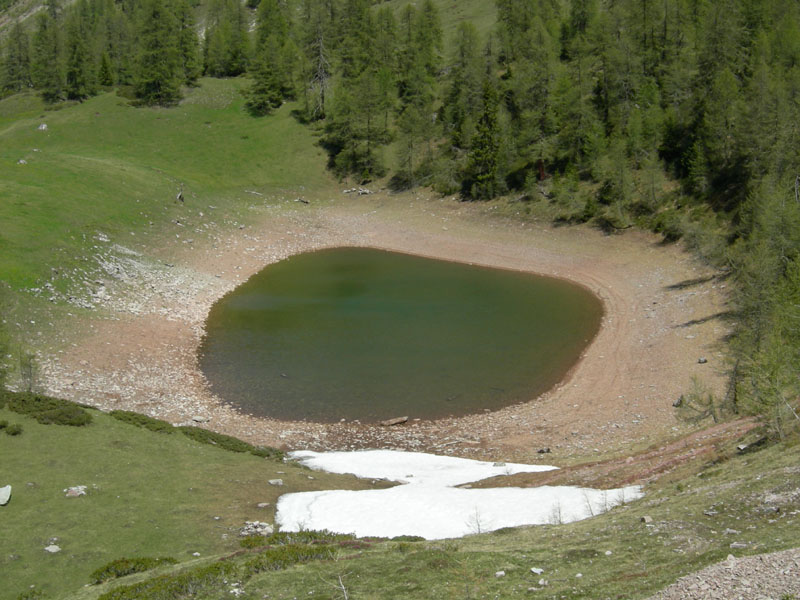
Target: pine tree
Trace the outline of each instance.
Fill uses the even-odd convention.
[[[48,10],[38,13],[36,20],[36,29],[33,39],[33,58],[31,68],[32,79],[35,86],[47,102],[55,102],[64,99],[64,79],[62,41],[59,25],[60,13],[55,3],[49,3]]]
[[[30,40],[20,22],[16,21],[9,34],[2,63],[3,70],[0,74],[0,89],[10,92],[19,92],[32,86],[31,71]]]
[[[175,0],[175,13],[178,30],[178,49],[184,82],[188,85],[194,85],[200,75],[202,70],[200,61],[198,36],[195,30],[195,22],[191,7],[188,0]]]
[[[275,70],[275,65],[273,58],[277,53],[277,49],[273,47],[277,42],[276,38],[270,37],[264,42],[251,70],[253,81],[247,93],[247,99],[246,106],[251,113],[257,116],[264,116],[282,104],[283,97],[280,82]],[[262,4],[268,0],[262,0]]]
[[[500,194],[505,190],[500,165],[500,135],[498,119],[499,99],[494,82],[488,76],[484,82],[483,86],[481,114],[476,125],[476,130],[470,147],[468,172],[465,179],[463,192],[469,197],[476,199],[488,199]]]
[[[94,75],[92,71],[91,59],[87,45],[87,40],[89,33],[83,25],[77,11],[73,11],[70,15],[67,26],[66,45],[66,58],[65,89],[67,98],[74,100],[83,100],[94,93]]]
[[[142,103],[150,105],[173,105],[180,97],[180,86],[183,79],[183,72],[176,35],[177,21],[171,7],[163,0],[145,0],[141,13],[138,26],[139,51],[137,56],[135,80],[134,84],[136,96]]]

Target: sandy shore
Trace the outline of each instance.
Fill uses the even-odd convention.
[[[556,228],[485,215],[488,206],[410,196],[396,197],[377,194],[359,198],[343,195],[335,200],[306,205],[289,201],[253,206],[244,224],[211,222],[211,216],[198,214],[187,220],[197,233],[196,241],[171,244],[152,257],[120,254],[103,285],[102,307],[71,341],[69,352],[41,356],[42,386],[52,393],[107,409],[128,408],[179,423],[208,419],[204,426],[262,444],[315,450],[382,447],[521,461],[543,459],[538,449],[551,448],[546,462],[562,464],[617,455],[638,449],[688,430],[675,416],[672,402],[690,388],[693,375],[717,393],[725,393],[724,364],[720,343],[728,328],[716,315],[725,309],[725,284],[675,245],[662,245],[657,237],[635,231],[609,237],[588,227]],[[277,421],[241,414],[210,392],[195,360],[207,312],[212,303],[266,265],[301,251],[343,245],[378,247],[446,259],[562,277],[587,286],[605,302],[605,316],[599,334],[564,381],[543,396],[496,412],[427,422],[411,420],[405,425],[390,428],[352,423],[321,424]],[[400,406],[391,417],[406,414]]]

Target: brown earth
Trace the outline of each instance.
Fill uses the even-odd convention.
[[[343,194],[332,200],[312,201],[310,205],[258,195],[242,222],[215,223],[212,215],[193,211],[176,230],[179,239],[150,256],[116,255],[105,279],[97,316],[83,322],[63,347],[69,350],[40,355],[42,384],[49,392],[107,409],[125,408],[184,424],[196,417],[209,420],[204,426],[254,442],[292,449],[347,449],[378,447],[456,454],[468,457],[550,463],[562,466],[628,456],[664,441],[677,439],[693,430],[676,418],[673,402],[691,388],[693,375],[718,396],[726,392],[726,365],[720,344],[729,326],[720,316],[726,311],[726,281],[676,245],[664,245],[657,236],[633,231],[611,236],[585,226],[560,228],[493,215],[495,205],[469,205],[449,199],[436,200],[417,195],[396,196],[377,194],[361,197]],[[541,397],[494,412],[431,421],[411,420],[391,428],[350,422],[327,424],[279,421],[242,414],[211,393],[197,366],[196,351],[202,339],[204,318],[213,302],[268,264],[305,250],[343,245],[376,247],[445,259],[561,277],[586,286],[601,298],[606,309],[600,332],[564,381]],[[399,406],[387,419],[406,414]],[[551,454],[536,453],[547,446]],[[185,239],[191,229],[196,239]]]

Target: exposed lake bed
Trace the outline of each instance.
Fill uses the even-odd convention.
[[[325,200],[306,206],[288,201],[253,206],[245,226],[216,227],[206,240],[165,250],[173,267],[147,271],[109,291],[104,314],[89,323],[69,353],[43,357],[42,379],[49,390],[106,408],[129,408],[180,423],[209,419],[205,426],[259,443],[318,450],[387,447],[519,460],[538,459],[537,450],[548,446],[563,461],[613,455],[687,429],[675,419],[672,402],[690,386],[692,375],[698,375],[713,389],[722,389],[722,358],[715,345],[727,331],[724,322],[703,319],[724,309],[725,287],[709,277],[711,273],[676,246],[662,246],[656,236],[633,232],[611,237],[586,227],[558,228],[485,215],[487,208],[449,200],[405,199],[376,194],[372,197]],[[364,246],[563,278],[584,285],[602,300],[606,311],[599,333],[578,362],[556,387],[538,398],[489,413],[427,421],[410,421],[407,425],[390,428],[347,422],[323,424],[252,417],[232,408],[211,393],[198,367],[197,354],[207,313],[214,302],[267,265],[304,251],[341,246]],[[707,364],[697,364],[698,356],[708,356]]]

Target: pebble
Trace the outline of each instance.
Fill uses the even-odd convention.
[[[729,554],[726,560],[684,577],[647,600],[727,600],[737,598],[766,598],[775,599],[800,595],[800,548],[766,554],[737,558]],[[758,589],[758,595],[754,595],[753,590]]]

